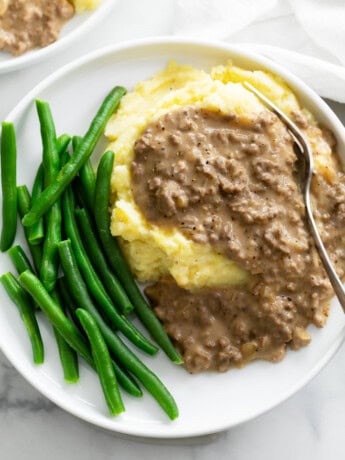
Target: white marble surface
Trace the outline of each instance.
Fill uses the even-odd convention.
[[[345,350],[343,346],[334,359],[315,379],[296,395],[277,408],[255,420],[221,434],[206,438],[188,441],[162,442],[133,440],[102,431],[84,423],[59,409],[34,390],[13,368],[0,352],[0,460],[61,459],[67,460],[120,459],[176,459],[261,460],[273,459],[286,460],[293,458],[307,460],[344,459],[342,443],[345,421]],[[6,114],[30,88],[60,66],[97,47],[122,40],[172,33],[174,29],[173,0],[119,0],[117,7],[108,17],[100,29],[75,43],[72,48],[39,65],[13,74],[0,76],[0,119],[4,118]],[[232,38],[233,42],[252,42],[259,36],[261,42],[270,41],[274,37],[277,45],[324,57],[326,53],[312,45],[292,15],[287,4],[283,11],[275,11],[257,24],[250,26]],[[345,107],[338,104],[332,105],[345,123]],[[286,36],[280,33],[282,26],[288,25],[290,33]]]

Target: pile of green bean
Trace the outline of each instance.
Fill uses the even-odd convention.
[[[130,320],[132,314],[136,314],[150,335],[174,363],[181,364],[182,360],[163,328],[138,288],[115,238],[110,233],[109,199],[111,174],[113,169],[114,153],[108,150],[101,159],[96,174],[91,166],[90,157],[110,117],[118,107],[126,89],[116,86],[106,97],[84,137],[73,136],[72,155],[69,151],[71,136],[64,134],[58,137],[49,104],[40,100],[35,101],[41,130],[42,148],[42,161],[37,170],[31,196],[25,185],[16,186],[16,138],[13,123],[3,122],[1,138],[1,170],[3,201],[3,223],[0,245],[1,252],[7,251],[19,278],[9,272],[1,276],[0,282],[18,308],[31,342],[34,364],[42,364],[44,360],[44,348],[37,319],[37,314],[44,314],[52,325],[66,382],[75,383],[79,380],[78,356],[82,358],[97,372],[110,414],[117,415],[125,410],[118,384],[129,394],[136,397],[142,397],[141,384],[155,399],[172,420],[178,416],[178,409],[172,396],[157,376],[142,362],[122,339],[120,333],[134,346],[149,355],[155,355],[159,348],[145,337]],[[21,246],[13,244],[16,236],[17,212],[21,218],[32,263]]]

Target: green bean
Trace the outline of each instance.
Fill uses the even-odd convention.
[[[60,157],[62,153],[67,150],[67,148],[71,140],[71,137],[67,134],[65,133],[56,138],[56,142],[57,150]]]
[[[34,272],[30,261],[25,252],[20,245],[16,245],[9,249],[8,254],[19,276],[22,272],[23,272],[27,270]],[[39,309],[38,305],[34,303],[35,309]]]
[[[47,215],[47,229],[43,247],[43,252],[40,275],[41,281],[49,291],[53,291],[58,274],[58,259],[57,244],[61,239],[61,209],[60,200],[57,200],[50,209]],[[52,116],[49,104],[43,101],[36,100],[36,106],[40,122],[42,143],[43,147],[43,157],[44,183],[47,188],[56,178],[60,168],[60,160],[57,148],[55,125]],[[37,201],[32,200],[33,207]],[[37,200],[41,200],[42,193]]]
[[[34,203],[40,196],[44,188],[44,177],[43,164],[41,163],[39,167],[35,178],[33,187],[32,192],[32,203]],[[30,226],[29,238],[32,245],[39,244],[43,241],[44,237],[44,222],[42,218],[31,227]],[[68,134],[63,134],[56,139],[56,145],[59,156],[66,150],[70,142],[71,138]]]
[[[18,308],[20,315],[28,333],[30,340],[32,349],[34,364],[42,364],[44,361],[44,348],[39,328],[36,317],[35,318],[34,308],[30,298],[24,289],[19,284],[13,275],[9,272],[0,277],[0,281],[7,292],[9,296]]]
[[[78,380],[78,366],[76,370],[77,374],[74,371],[73,365],[72,361],[77,359],[75,353],[64,340],[58,332],[54,328],[54,332],[65,377],[65,380],[72,383],[76,382]],[[17,245],[9,249],[8,253],[10,257],[12,262],[16,269],[19,275],[27,270],[34,271],[29,260],[21,246]],[[58,300],[57,296],[54,300]],[[75,357],[73,359],[72,353]],[[77,366],[77,360],[75,366]],[[61,308],[61,301],[60,306]]]
[[[55,179],[60,167],[59,153],[57,147],[57,142],[55,126],[49,104],[46,101],[36,100],[36,107],[39,119],[43,151],[44,185],[47,186],[51,184]]]
[[[79,378],[78,358],[76,353],[65,340],[55,327],[53,328],[56,341],[58,349],[60,360],[62,367],[64,375],[64,380],[68,383],[74,383],[78,382]],[[57,289],[54,289],[51,294],[52,297],[63,312],[65,313],[61,297]]]
[[[76,327],[66,316],[45,288],[41,282],[33,273],[27,270],[19,276],[19,282],[37,303],[48,319],[70,346],[76,350],[93,368],[94,365],[93,360],[88,346],[85,340]]]
[[[18,273],[20,275],[23,271],[28,270],[34,271],[28,258],[24,251],[20,245],[16,245],[9,249],[8,254],[9,255],[12,262]]]
[[[178,415],[178,409],[172,396],[167,389],[155,374],[145,366],[110,328],[106,324],[94,305],[88,293],[87,287],[81,276],[71,244],[69,240],[58,243],[61,265],[70,289],[71,294],[77,304],[89,312],[94,318],[112,354],[121,365],[130,372],[138,379],[157,401],[171,419],[175,419]]]
[[[61,239],[61,225],[62,221],[60,200],[57,201],[49,211],[49,214],[47,226],[47,230],[44,243],[40,275],[41,280],[49,292],[54,289],[58,274],[58,263],[57,244]]]
[[[132,376],[128,374],[113,360],[114,369],[119,385],[129,394],[135,397],[142,397],[143,393],[135,380]],[[62,298],[65,305],[74,318],[76,306],[75,308],[75,303],[70,295],[65,277],[58,278],[57,286]],[[75,320],[78,320],[77,316]]]
[[[78,366],[77,357],[75,353],[55,328],[53,328],[64,373],[65,379],[68,382],[73,383],[78,381]],[[26,270],[31,270],[32,272],[31,266],[24,252],[20,246],[13,246],[8,252],[13,263],[19,275]],[[58,293],[55,290],[51,295],[62,309]],[[24,290],[24,292],[27,297],[27,293]]]
[[[74,323],[78,326],[78,322],[75,313],[77,306],[73,300],[70,294],[66,280],[64,276],[58,278],[56,287],[58,290],[62,299],[65,309],[67,310],[71,317]]]
[[[120,386],[129,394],[135,397],[141,397],[144,395],[143,394],[135,379],[123,369],[113,360],[113,364],[116,377]]]
[[[32,245],[41,244],[44,238],[44,225],[43,218],[42,218],[31,227],[29,227],[29,240]],[[43,165],[41,164],[38,169],[34,182],[32,193],[32,203],[34,203],[40,196],[44,188],[44,176]]]
[[[29,212],[24,218],[22,223],[26,226],[31,226],[41,218],[45,213],[58,199],[66,188],[71,182],[81,168],[89,158],[97,142],[104,130],[106,124],[110,117],[119,105],[120,101],[126,90],[121,87],[115,87],[106,97],[91,124],[89,129],[84,137],[82,142],[73,156],[61,169],[57,177],[43,192],[39,201],[34,204]]]
[[[94,368],[94,363],[91,355],[87,347],[85,340],[73,323],[72,323],[60,309],[58,305],[45,289],[37,277],[31,272],[27,270],[19,278],[20,282],[40,306],[46,315],[48,319],[59,332],[66,342],[83,357],[90,366]],[[138,397],[142,396],[142,392],[134,380],[129,376],[118,366],[114,363],[115,368],[119,382],[128,393],[134,396]]]
[[[93,265],[101,278],[110,297],[113,302],[120,307],[122,312],[126,314],[130,313],[134,309],[125,291],[116,277],[112,272],[104,255],[103,250],[99,242],[97,234],[91,217],[85,209],[77,209],[75,213],[80,232],[87,252]]]
[[[82,326],[88,337],[91,347],[93,357],[108,408],[111,415],[117,415],[121,413],[125,410],[118,386],[114,370],[109,352],[107,346],[99,329],[92,315],[83,309],[79,308],[76,312]]]
[[[87,209],[88,205],[85,199],[85,193],[79,177],[78,176],[73,180],[72,187],[76,200],[77,204],[81,207]]]
[[[74,252],[77,258],[77,262],[90,291],[100,307],[101,307],[113,326],[117,328],[135,345],[147,353],[153,355],[158,351],[157,347],[148,341],[145,336],[128,321],[124,316],[120,315],[114,307],[109,296],[106,292],[89,259],[81,239],[75,218],[74,211],[75,207],[72,189],[69,187],[65,192],[62,198],[62,203],[65,231],[72,244]]]
[[[2,204],[2,227],[0,245],[1,252],[8,250],[12,245],[15,238],[17,225],[17,200],[16,177],[16,158],[17,154],[16,149],[16,139],[14,127],[12,123],[4,122],[2,124],[1,147],[1,172],[2,194],[3,201]]]
[[[80,145],[83,139],[81,136],[76,135],[72,137],[72,144],[73,152],[76,152],[77,149]]]
[[[84,181],[82,181],[81,176],[81,172],[85,166],[89,163],[91,166],[90,158],[80,170],[78,175],[74,178],[72,183],[72,187],[75,194],[78,202],[80,206],[90,209],[90,194],[87,185],[87,178],[85,178],[86,174],[84,174]],[[73,147],[73,151],[75,152],[78,146],[82,140],[82,137],[78,136],[74,136],[72,141]],[[94,195],[94,185],[92,189],[92,201]],[[95,186],[95,174],[93,171],[94,177],[94,184]],[[93,200],[92,202],[92,208],[93,206]]]
[[[79,172],[79,177],[83,187],[84,193],[84,198],[88,209],[92,210],[93,206],[95,186],[95,179],[96,181],[95,173],[90,160],[87,160],[81,168]],[[82,138],[78,136],[73,136],[73,147],[74,153],[82,141]]]
[[[31,199],[30,195],[26,186],[17,186],[18,204],[18,213],[21,218],[29,211],[31,204]],[[42,250],[40,245],[32,245],[29,240],[29,227],[24,227],[24,232],[32,258],[36,272],[39,273],[40,271],[42,255]]]
[[[125,259],[121,252],[116,239],[110,234],[110,217],[108,208],[108,204],[110,191],[110,181],[113,167],[114,157],[114,152],[108,151],[103,156],[99,164],[96,179],[94,214],[98,232],[104,251],[108,259],[110,265],[117,275],[128,295],[132,303],[139,318],[151,335],[174,363],[180,364],[184,361],[174,347],[163,327],[144,298],[135,282]]]

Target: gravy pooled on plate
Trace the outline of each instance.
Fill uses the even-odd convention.
[[[219,253],[236,262],[250,274],[249,281],[239,286],[223,286],[192,291],[180,288],[172,278],[164,277],[146,290],[158,316],[182,353],[187,369],[191,372],[210,370],[224,371],[257,358],[278,361],[283,358],[287,344],[296,349],[309,343],[310,337],[305,329],[308,324],[323,325],[327,317],[332,290],[305,224],[304,205],[298,183],[296,157],[293,142],[284,124],[273,114],[266,110],[245,120],[233,114],[225,115],[219,112],[190,106],[167,113],[148,125],[136,143],[131,167],[132,177],[131,187],[135,201],[147,221],[161,227],[176,228],[189,238],[200,244],[210,245]],[[324,241],[340,276],[344,275],[345,249],[344,245],[345,227],[345,179],[340,170],[332,186],[320,175],[313,178],[312,195],[317,207],[315,214]],[[325,133],[325,140],[332,143],[332,137]]]

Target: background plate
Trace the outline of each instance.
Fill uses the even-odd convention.
[[[40,322],[46,347],[46,360],[44,366],[36,367],[32,364],[30,345],[17,311],[1,288],[0,295],[0,345],[4,353],[21,374],[38,390],[61,407],[75,415],[98,426],[118,432],[140,436],[163,438],[195,436],[216,432],[249,420],[277,405],[295,392],[311,379],[333,355],[345,337],[345,319],[339,304],[334,300],[327,326],[323,329],[310,328],[313,340],[310,346],[298,352],[289,351],[284,361],[276,365],[264,362],[256,362],[241,370],[235,370],[222,374],[189,375],[184,369],[171,364],[162,352],[154,359],[137,352],[148,365],[158,374],[174,395],[180,408],[180,418],[171,423],[152,398],[147,393],[141,401],[125,396],[126,413],[116,418],[109,417],[96,376],[87,366],[82,365],[80,382],[76,385],[68,385],[64,383],[51,327],[43,318]],[[59,133],[83,134],[106,93],[117,83],[130,89],[139,81],[148,77],[165,66],[172,59],[206,69],[231,59],[237,64],[249,68],[267,68],[282,76],[302,99],[304,105],[314,112],[319,120],[331,128],[338,139],[340,155],[344,158],[344,147],[345,131],[341,123],[325,103],[300,81],[276,65],[263,58],[224,44],[170,38],[145,40],[102,49],[60,70],[44,81],[26,96],[7,118],[16,124],[18,136],[18,183],[27,183],[30,187],[41,156],[39,129],[33,101],[35,97],[48,100],[51,105]],[[0,273],[12,270],[7,255],[0,255]],[[22,231],[16,239],[23,244]]]
[[[16,57],[2,51],[0,51],[0,74],[20,69],[33,64],[51,56],[56,52],[73,43],[73,41],[93,28],[103,19],[108,11],[113,7],[117,0],[102,0],[98,8],[94,10],[80,14],[76,14],[71,20],[66,23],[61,32],[58,40],[47,47],[34,49],[20,56]]]

